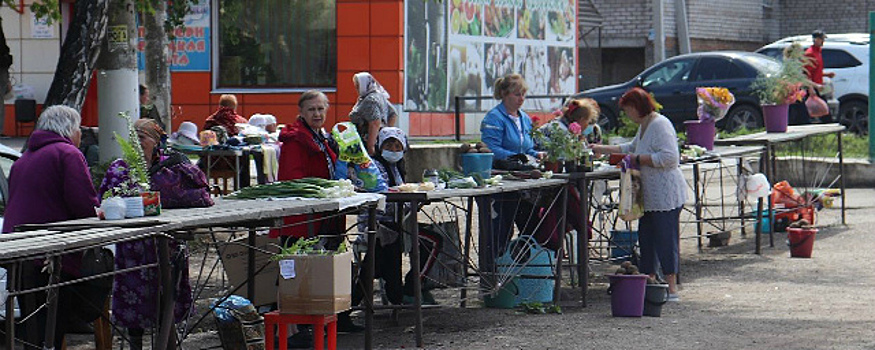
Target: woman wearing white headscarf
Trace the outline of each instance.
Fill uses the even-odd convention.
[[[369,72],[361,72],[353,75],[353,81],[357,90],[359,97],[350,114],[351,121],[355,124],[358,131],[365,143],[369,154],[373,156],[376,154],[375,146],[377,139],[377,135],[381,127],[386,126],[394,126],[398,115],[389,102],[389,94]]]

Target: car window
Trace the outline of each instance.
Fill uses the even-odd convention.
[[[755,55],[754,54],[741,56],[739,59],[746,63],[750,65],[759,72],[766,72],[771,73],[778,72],[781,68],[781,64],[779,60],[767,56],[759,55]]]
[[[669,84],[674,84],[689,81],[691,71],[694,60],[692,59],[687,59],[683,60],[676,60],[664,63],[660,66],[642,76],[641,83],[643,87],[656,87]]]
[[[716,57],[705,57],[700,59],[696,69],[696,72],[694,81],[721,80],[730,79],[731,67],[730,61],[724,58]]]
[[[765,48],[767,49],[762,49],[756,52],[770,57],[771,57],[778,60],[782,60],[783,50],[784,49],[774,48]]]
[[[851,55],[845,51],[841,50],[833,49],[823,49],[822,54],[824,62],[824,68],[834,68],[846,68],[855,67],[861,65],[862,63]]]

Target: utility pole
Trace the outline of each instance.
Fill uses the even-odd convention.
[[[869,76],[868,114],[869,122],[868,120],[869,150],[869,161],[871,162],[875,161],[875,126],[872,121],[872,116],[875,115],[875,98],[873,98],[873,91],[875,91],[875,70],[869,69]],[[870,44],[875,38],[875,12],[869,12],[869,20]],[[875,63],[875,47],[870,45],[870,67],[874,61]]]
[[[97,64],[98,91],[99,125],[100,163],[106,163],[122,156],[121,149],[115,139],[114,132],[123,137],[128,137],[128,125],[125,119],[119,117],[119,113],[126,113],[134,120],[139,119],[138,82],[137,59],[135,41],[137,37],[137,30],[134,18],[134,5],[133,0],[115,0],[109,2],[107,32]]]
[[[663,15],[664,11],[663,0],[653,0],[652,4],[653,8],[654,43],[654,64],[661,62],[665,59],[665,36]]]

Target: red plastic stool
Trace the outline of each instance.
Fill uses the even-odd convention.
[[[337,320],[336,314],[326,315],[311,315],[283,314],[275,311],[264,314],[264,318],[266,338],[265,341],[267,350],[274,350],[274,325],[279,329],[279,350],[287,350],[288,324],[309,324],[313,325],[314,333],[314,337],[313,341],[314,349],[322,350],[324,348],[323,337],[323,328],[327,323],[328,329],[328,338],[327,345],[329,350],[336,350]]]

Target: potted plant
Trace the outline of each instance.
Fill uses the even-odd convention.
[[[795,43],[784,50],[784,58],[780,70],[769,74],[760,74],[750,87],[759,99],[763,109],[763,118],[767,132],[786,132],[788,117],[789,104],[799,101],[805,96],[807,87],[811,84],[806,75],[804,69],[810,60],[805,56],[799,44]]]
[[[113,161],[108,168],[101,186],[102,197],[104,200],[114,197],[119,197],[124,200],[126,209],[125,217],[140,217],[145,215],[144,199],[149,200],[150,215],[157,215],[161,207],[155,208],[155,200],[159,194],[150,191],[150,180],[142,148],[139,142],[139,138],[129,116],[125,113],[120,113],[119,116],[126,119],[129,127],[127,140],[117,133],[113,134],[122,151],[122,158]],[[160,207],[160,198],[157,203]]]
[[[698,120],[685,121],[686,134],[688,143],[701,146],[709,150],[713,149],[714,138],[716,134],[716,129],[715,124],[725,116],[728,110],[735,103],[735,97],[727,88],[719,87],[698,87],[696,90],[698,106],[697,112]]]
[[[572,123],[568,126],[568,130],[564,130],[558,123],[553,122],[544,127],[533,129],[532,136],[540,149],[546,152],[545,166],[546,170],[557,171],[560,169],[560,165],[564,165],[567,171],[572,172],[577,170],[577,161],[584,157],[586,149],[585,144],[581,138],[582,127],[576,122]]]

